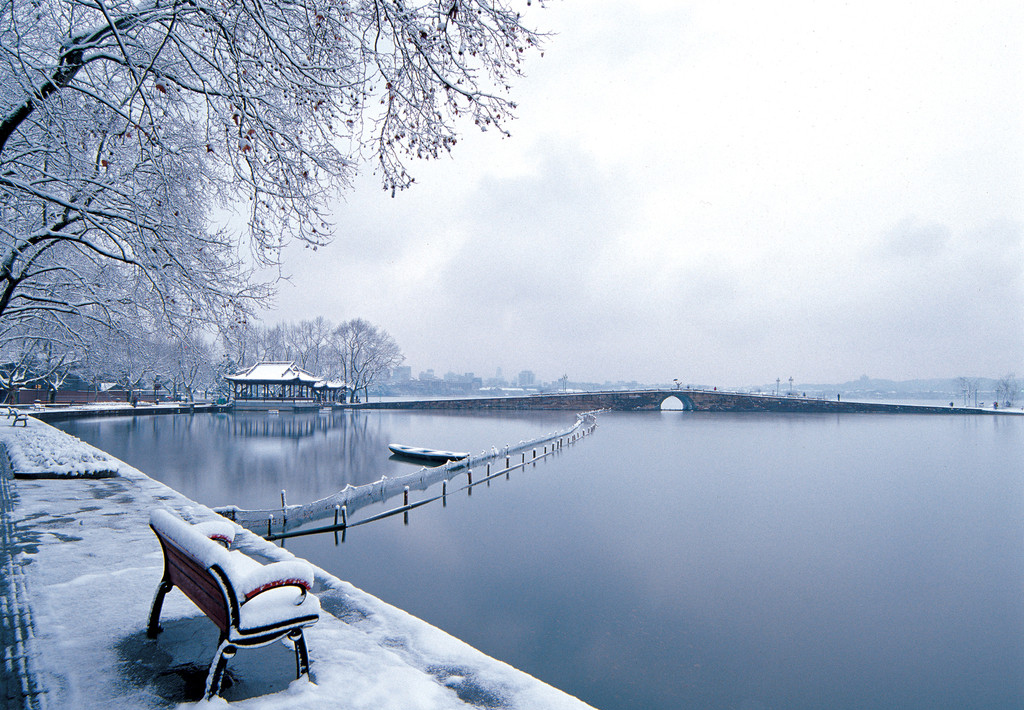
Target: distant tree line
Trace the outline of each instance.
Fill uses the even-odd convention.
[[[118,329],[81,327],[70,337],[22,337],[14,333],[0,340],[0,387],[3,401],[15,401],[19,389],[38,389],[45,393],[40,399],[52,399],[65,387],[98,389],[102,383],[114,385],[130,401],[139,390],[150,389],[191,402],[200,392],[229,392],[222,378],[258,361],[292,361],[312,374],[348,384],[353,402],[384,378],[405,359],[391,334],[359,317],[336,325],[323,317],[269,326],[243,322],[214,336],[198,330],[162,335],[126,321]]]
[[[994,401],[1000,406],[1012,407],[1020,394],[1020,385],[1012,372],[996,380],[994,384]],[[964,406],[978,406],[980,390],[982,383],[981,378],[971,377],[959,377],[957,379]]]
[[[192,332],[168,336],[150,332],[127,323],[118,329],[83,329],[67,340],[39,338],[13,338],[0,344],[0,383],[4,401],[15,401],[20,389],[41,389],[45,394],[41,399],[54,399],[56,392],[67,387],[97,389],[103,384],[112,384],[129,399],[141,388],[163,390],[167,395],[192,401],[196,392],[216,389],[221,372],[218,368],[218,352],[213,339],[200,333]]]

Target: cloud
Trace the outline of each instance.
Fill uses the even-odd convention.
[[[533,58],[515,90],[521,108],[510,139],[469,131],[450,158],[414,166],[418,185],[392,200],[366,175],[336,208],[338,240],[326,250],[288,254],[286,266],[295,276],[271,318],[365,317],[391,331],[415,369],[491,372],[533,369],[543,378],[682,380],[724,385],[766,382],[791,375],[803,380],[843,380],[864,372],[891,378],[1024,371],[1024,263],[1021,240],[1024,217],[1024,93],[1019,69],[1024,57],[1016,37],[1024,12],[1017,4],[794,5],[654,3],[636,7],[596,0],[588,4],[558,3],[532,15],[556,29],[543,59]]]

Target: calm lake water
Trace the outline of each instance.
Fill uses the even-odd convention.
[[[288,548],[353,584],[604,710],[702,708],[1023,708],[1024,688],[1024,417],[652,413],[601,413],[594,435],[529,468],[411,512],[352,529],[338,546],[332,534],[289,539]],[[204,504],[270,508],[287,488],[289,504],[321,498],[345,486],[416,470],[387,456],[389,441],[474,452],[535,437],[573,423],[568,413],[462,414],[364,412],[327,415],[200,415],[81,420],[60,425]],[[360,512],[360,518],[395,505],[394,501]]]

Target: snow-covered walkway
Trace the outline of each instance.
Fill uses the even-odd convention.
[[[134,469],[35,419],[25,428],[8,426],[0,419],[0,439],[23,471],[23,444],[29,441],[39,460],[69,477],[6,480],[11,499],[2,511],[6,554],[23,579],[22,603],[27,596],[33,635],[23,644],[40,693],[22,701],[25,707],[78,708],[164,708],[198,697],[218,639],[218,629],[176,589],[167,596],[161,621],[165,630],[156,641],[146,638],[147,615],[163,569],[158,540],[147,525],[152,508],[164,505],[193,522],[216,518],[214,513]],[[314,591],[326,613],[307,632],[313,680],[294,681],[294,654],[282,645],[239,651],[229,665],[230,685],[213,704],[253,708],[299,708],[320,707],[406,710],[456,708],[580,709],[588,705],[474,649],[435,628],[318,569]],[[241,529],[234,546],[262,561],[293,558],[290,552]],[[75,477],[75,461],[90,462],[91,470],[116,471],[114,478]],[[7,663],[6,678],[24,673],[18,665]],[[53,441],[51,449],[39,454],[40,442]],[[0,456],[4,476],[11,471],[5,456]],[[7,605],[1,611],[7,617],[17,612]]]

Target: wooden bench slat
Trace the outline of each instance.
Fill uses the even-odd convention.
[[[223,592],[215,579],[209,571],[196,562],[193,558],[169,541],[161,538],[165,545],[168,562],[169,580],[191,599],[222,631],[226,631],[229,625],[229,612],[226,606]]]

